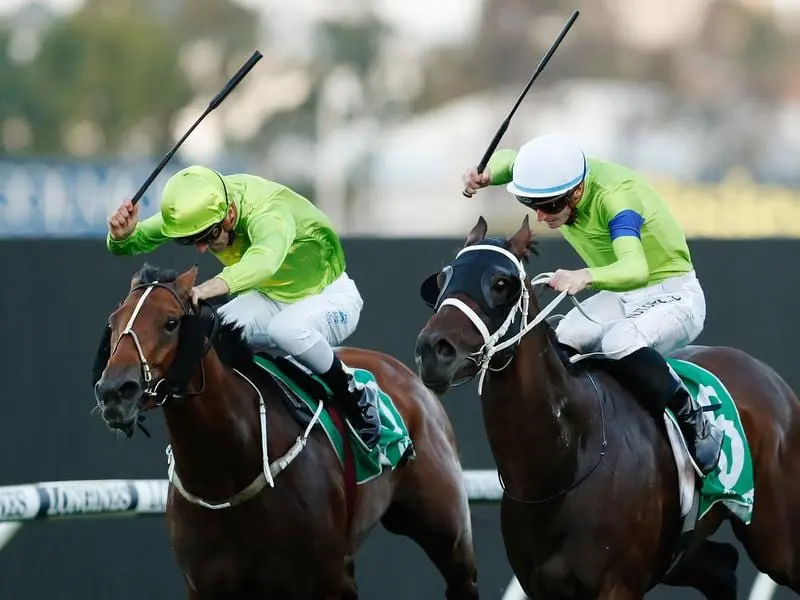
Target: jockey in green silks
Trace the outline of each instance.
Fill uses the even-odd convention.
[[[200,252],[210,251],[224,266],[216,276],[191,289],[191,303],[229,294],[235,297],[218,309],[224,321],[241,325],[248,344],[256,351],[275,351],[287,354],[319,376],[331,390],[340,407],[369,449],[376,445],[380,432],[377,391],[358,383],[332,350],[355,331],[363,305],[362,296],[345,271],[345,258],[340,239],[327,216],[310,201],[279,183],[248,174],[223,175],[204,166],[190,166],[173,175],[165,184],[158,213],[138,223],[138,206],[127,200],[108,218],[107,248],[116,255],[144,254],[171,240],[183,245],[193,245]]]
[[[660,195],[638,173],[615,163],[586,157],[579,144],[568,135],[550,134],[533,138],[518,150],[505,149],[495,152],[481,175],[474,168],[464,175],[465,192],[469,197],[486,185],[506,185],[507,190],[551,229],[558,229],[587,265],[585,269],[556,271],[549,284],[557,291],[575,294],[587,288],[599,291],[581,304],[591,321],[573,308],[557,326],[556,334],[560,342],[580,353],[597,353],[621,362],[631,383],[651,409],[662,411],[666,406],[675,414],[694,460],[696,470],[704,477],[718,464],[723,435],[706,417],[663,356],[693,342],[703,330],[706,312],[705,295],[696,276],[684,232]]]

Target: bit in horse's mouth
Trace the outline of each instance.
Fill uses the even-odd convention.
[[[108,427],[113,430],[118,430],[123,432],[127,437],[131,437],[137,421],[135,417],[124,418],[120,413],[110,415],[104,414],[103,419]]]
[[[106,421],[109,428],[113,430],[120,431],[128,438],[133,436],[136,423],[135,418],[134,420]]]

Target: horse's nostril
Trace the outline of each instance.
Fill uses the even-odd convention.
[[[140,384],[134,380],[128,380],[118,387],[118,394],[121,400],[126,401],[135,400],[138,396],[140,394],[141,388]]]
[[[98,382],[96,389],[96,394],[99,399],[104,405],[114,401],[118,401],[119,399],[116,387],[103,382]]]
[[[434,343],[434,350],[438,360],[450,361],[454,359],[456,355],[456,351],[454,347],[445,339],[441,339]]]
[[[458,353],[455,346],[444,337],[444,335],[439,333],[432,333],[421,336],[418,341],[415,351],[415,359],[418,364],[427,364],[431,365],[435,362],[443,366],[453,363],[458,358]]]
[[[141,385],[136,379],[126,379],[121,383],[117,383],[112,381],[98,382],[96,388],[96,392],[103,404],[135,401],[141,393]]]

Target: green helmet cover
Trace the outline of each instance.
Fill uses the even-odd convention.
[[[194,165],[181,170],[168,179],[162,194],[160,209],[163,222],[161,230],[164,235],[172,239],[195,235],[220,222],[225,218],[228,208],[225,186],[221,176],[210,168]]]

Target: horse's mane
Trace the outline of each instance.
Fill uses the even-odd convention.
[[[218,328],[212,345],[220,360],[226,367],[242,369],[253,361],[253,352],[246,342],[244,335],[244,327],[233,322],[224,322],[216,312],[215,302],[211,302],[201,311],[200,315],[207,325],[207,329],[210,333],[216,317]],[[135,276],[141,284],[159,283],[174,284],[180,273],[172,269],[163,268],[145,263]]]

